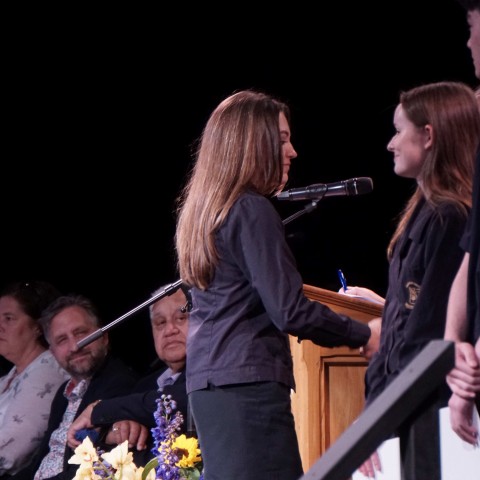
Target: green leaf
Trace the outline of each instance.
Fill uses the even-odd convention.
[[[183,478],[187,480],[199,480],[201,473],[199,469],[195,467],[190,467],[192,468],[180,468],[179,471],[181,478]]]
[[[156,468],[157,466],[158,468],[158,457],[157,459],[156,457],[152,459],[146,464],[142,473],[142,480],[146,480],[147,476],[151,470]]]

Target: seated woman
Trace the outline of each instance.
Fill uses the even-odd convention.
[[[40,326],[37,322],[43,309],[60,294],[54,286],[44,281],[33,281],[29,282],[15,282],[8,285],[0,292],[0,355],[9,361],[13,365],[8,373],[0,378],[0,479],[6,479],[28,464],[46,429],[52,400],[58,388],[69,376],[59,365],[48,349]]]

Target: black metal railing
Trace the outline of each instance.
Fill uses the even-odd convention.
[[[424,412],[416,421],[422,422],[422,431],[430,429],[431,438],[438,438],[438,407],[433,404],[428,408],[423,408],[429,398],[445,381],[446,374],[454,367],[454,343],[442,340],[432,340],[391,384],[366,408],[358,418],[299,480],[347,480],[363,462],[387,439],[396,431],[403,426],[412,413],[421,405]],[[416,452],[415,422],[408,428],[404,429],[400,437],[401,465],[401,480],[440,480],[440,447],[431,449],[431,458],[419,458]]]

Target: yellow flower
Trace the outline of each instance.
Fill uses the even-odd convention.
[[[105,460],[117,471],[116,478],[124,480],[135,480],[135,473],[137,469],[136,465],[133,462],[133,453],[128,451],[128,440],[125,440],[124,442],[108,452],[101,455],[104,460]]]
[[[198,440],[193,437],[188,438],[183,434],[176,438],[172,446],[172,450],[175,451],[179,459],[176,465],[181,468],[187,468],[194,467],[197,462],[201,461],[201,452],[198,446]]]
[[[98,460],[97,452],[91,441],[88,435],[79,446],[75,449],[74,454],[68,461],[68,463],[81,465],[90,466],[96,461]]]

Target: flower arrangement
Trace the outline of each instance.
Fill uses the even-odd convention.
[[[183,416],[180,411],[175,411],[177,407],[175,402],[170,395],[162,394],[160,398],[157,400],[158,406],[157,410],[154,414],[157,426],[151,430],[155,443],[152,452],[156,456],[145,467],[143,480],[148,479],[147,475],[154,467],[156,473],[155,480],[203,480],[202,472],[203,468],[201,453],[198,444],[198,440],[193,437],[187,438],[184,434],[177,435],[184,421]]]
[[[69,459],[68,463],[80,465],[73,480],[203,480],[203,467],[200,449],[196,438],[178,434],[184,421],[182,413],[176,410],[176,404],[170,395],[163,395],[157,400],[158,408],[154,415],[157,426],[151,429],[155,444],[152,452],[156,456],[143,467],[137,467],[133,461],[133,453],[128,451],[128,440],[108,452],[104,452],[94,447],[88,435],[75,450],[74,455]]]
[[[132,452],[128,452],[128,440],[117,446],[109,452],[103,452],[94,447],[90,439],[87,435],[83,441],[75,450],[74,454],[67,462],[71,464],[78,464],[79,467],[73,480],[101,480],[105,479],[118,480],[156,480],[153,471],[143,477],[144,468],[134,465]]]

